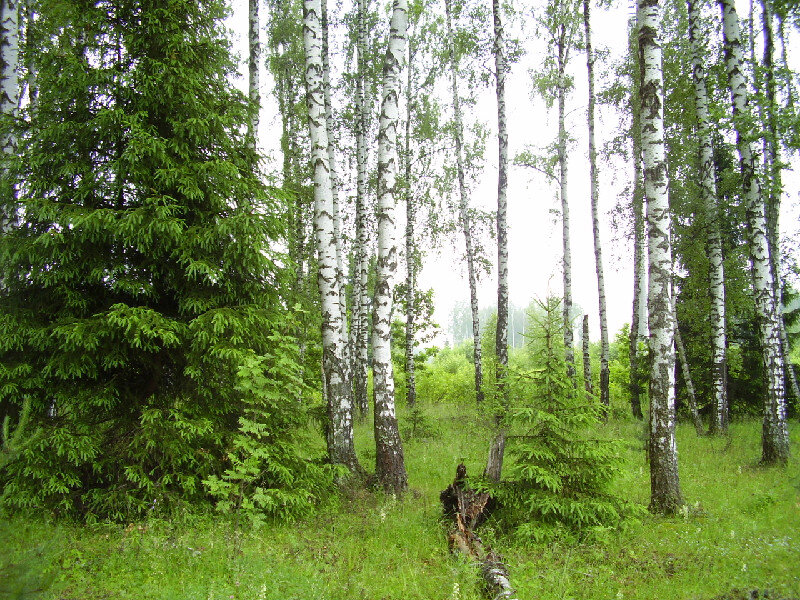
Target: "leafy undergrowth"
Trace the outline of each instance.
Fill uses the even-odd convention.
[[[213,514],[176,515],[169,521],[155,519],[127,525],[72,526],[14,516],[0,523],[0,598],[85,599],[117,598],[236,599],[413,600],[481,599],[482,595],[474,568],[448,553],[437,494],[452,480],[457,462],[464,461],[472,474],[481,472],[490,434],[469,406],[424,406],[424,425],[404,444],[411,488],[402,500],[355,488],[299,523],[263,526],[259,531]],[[796,457],[787,468],[758,468],[760,422],[734,423],[728,438],[697,438],[691,426],[681,426],[678,431],[680,476],[687,509],[680,517],[665,519],[647,515],[619,530],[596,531],[588,540],[536,546],[522,545],[491,520],[483,526],[483,538],[504,555],[520,598],[554,599],[631,598],[673,600],[750,597],[752,589],[773,598],[800,598],[800,470]],[[624,469],[614,491],[625,498],[645,505],[649,498],[649,476],[643,450],[642,425],[630,422],[611,422],[608,433],[624,440]],[[361,424],[357,439],[365,466],[370,468],[370,426]],[[800,456],[796,424],[791,425],[793,457]],[[409,414],[400,413],[401,425],[409,426]]]

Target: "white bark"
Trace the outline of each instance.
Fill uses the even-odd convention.
[[[720,232],[715,172],[704,64],[705,53],[702,42],[707,34],[702,31],[700,13],[697,0],[688,0],[689,36],[692,52],[693,77],[699,148],[699,188],[704,209],[707,231],[707,253],[709,261],[709,290],[711,309],[710,316],[712,332],[711,343],[712,410],[710,428],[711,433],[725,433],[728,423],[728,407],[726,377],[726,354],[724,265]]]
[[[776,79],[774,55],[775,50],[773,21],[774,15],[770,0],[761,0],[763,17],[764,55],[764,68],[766,84],[766,95],[762,120],[765,124],[764,148],[765,152],[764,162],[765,170],[771,182],[767,215],[768,233],[776,306],[783,307],[783,291],[780,281],[779,227],[778,222],[782,189],[782,167],[777,120]],[[796,375],[789,360],[790,350],[784,320],[779,318],[781,344],[786,374],[795,399],[800,401],[800,389]]]
[[[19,63],[19,16],[18,3],[14,0],[0,0],[0,118],[3,122],[0,132],[0,180],[5,179],[7,170],[4,164],[6,158],[13,156],[16,151],[16,138],[12,130],[19,106],[19,79],[18,75]],[[0,202],[0,232],[5,232],[9,226],[12,219],[10,203],[10,198],[2,198]],[[13,183],[8,184],[13,190]]]
[[[780,337],[779,308],[775,298],[764,202],[756,168],[756,158],[757,152],[751,139],[752,122],[748,106],[748,89],[743,70],[743,54],[738,17],[732,0],[719,0],[723,19],[723,33],[726,64],[733,108],[734,123],[737,131],[737,144],[740,160],[748,225],[750,258],[756,308],[758,314],[760,341],[765,369],[766,385],[762,434],[762,462],[767,463],[787,463],[789,456],[789,447],[783,375],[783,356]]]
[[[411,38],[408,42],[408,57],[406,95],[405,143],[404,160],[405,181],[406,229],[405,235],[407,275],[406,280],[406,314],[405,347],[406,399],[408,406],[413,406],[416,401],[416,388],[414,355],[415,337],[415,296],[417,263],[418,259],[415,244],[415,223],[416,215],[411,183],[412,172],[411,165],[411,127],[414,104],[411,97],[415,92],[415,68],[413,64],[414,51]]]
[[[249,140],[254,150],[257,146],[260,104],[260,72],[259,72],[261,49],[259,38],[259,0],[249,0],[248,23],[248,35],[249,47],[248,68],[249,72],[248,89],[251,106],[251,113],[249,125]]]
[[[336,250],[337,285],[339,289],[343,328],[347,332],[347,318],[345,280],[345,272],[343,264],[343,258],[341,228],[341,216],[339,194],[340,186],[336,162],[335,137],[333,131],[333,112],[330,89],[329,34],[327,0],[321,0],[322,48],[324,102],[329,142],[327,151],[328,155],[332,190],[334,235]],[[350,381],[350,372],[349,347],[345,346],[345,351],[347,371],[346,378]],[[350,338],[345,332],[345,340]]]
[[[678,477],[675,429],[674,366],[674,322],[671,309],[670,287],[671,275],[670,219],[663,114],[664,91],[662,69],[662,52],[659,40],[661,18],[659,2],[655,0],[639,0],[637,14],[638,33],[642,80],[640,88],[645,190],[647,210],[649,266],[649,282],[648,309],[650,333],[650,438],[651,510],[664,513],[673,513],[683,504]]]
[[[311,155],[314,183],[314,229],[318,260],[318,283],[322,304],[323,370],[328,401],[328,448],[331,461],[336,464],[344,464],[354,472],[360,469],[354,450],[352,415],[352,396],[347,384],[344,369],[344,333],[337,276],[336,249],[334,234],[332,187],[328,157],[328,137],[324,103],[321,16],[321,0],[304,0],[304,42],[306,63],[305,78],[307,89],[308,119],[311,142]]]
[[[349,331],[348,328],[346,283],[343,254],[343,241],[341,231],[341,215],[339,193],[340,186],[336,161],[336,146],[333,125],[334,121],[331,94],[329,50],[329,30],[327,4],[327,0],[321,0],[322,50],[323,72],[323,82],[325,113],[329,141],[327,151],[329,163],[332,192],[333,224],[333,230],[336,252],[336,274],[343,334],[343,353],[344,357],[343,370],[344,376],[348,389],[352,389],[352,377],[353,365]]]
[[[632,415],[639,420],[644,418],[641,407],[642,382],[639,349],[640,342],[647,340],[647,314],[646,253],[647,255],[644,216],[644,186],[642,170],[640,109],[638,99],[638,84],[636,84],[633,96],[632,150],[633,166],[633,196],[632,200],[634,219],[634,246],[633,250],[634,264],[632,322],[629,337],[630,386]]]
[[[494,30],[494,49],[498,119],[498,186],[497,219],[498,269],[498,315],[496,335],[496,346],[497,360],[502,377],[498,377],[498,382],[504,378],[508,363],[508,341],[507,337],[508,315],[508,262],[507,217],[508,157],[508,134],[506,114],[505,85],[507,66],[506,64],[500,0],[492,0]]]
[[[366,28],[365,24],[367,5],[366,0],[358,0],[357,21],[357,48],[358,74],[356,80],[356,151],[357,177],[356,202],[356,224],[354,300],[353,313],[355,322],[354,377],[355,403],[361,415],[366,415],[368,408],[367,382],[368,378],[369,305],[367,292],[368,280],[368,255],[367,248],[369,241],[367,226],[367,147],[366,139],[368,123],[368,111],[365,98],[366,62]]]
[[[400,75],[404,59],[408,18],[407,0],[394,0],[388,43],[383,72],[383,85],[378,137],[378,257],[372,341],[373,346],[374,410],[376,453],[376,475],[386,490],[400,492],[408,486],[402,447],[395,411],[394,384],[391,357],[391,329],[392,295],[398,260],[396,237],[395,204],[397,193],[397,174],[398,168],[397,133],[399,114]]]
[[[14,0],[0,0],[0,114],[4,116],[9,115],[16,115],[19,103],[19,19],[18,2]],[[2,146],[2,151],[7,152],[10,144],[13,149],[13,140],[4,139],[0,142]]]
[[[568,197],[567,144],[567,134],[565,125],[567,85],[566,75],[571,39],[571,26],[561,23],[556,34],[557,67],[558,71],[558,147],[559,179],[560,189],[559,193],[562,215],[562,257],[563,279],[563,311],[565,355],[568,374],[574,380],[575,375],[574,340],[572,317],[572,268],[569,209]]]
[[[584,0],[583,7],[589,95],[587,112],[590,169],[590,185],[592,224],[598,292],[600,331],[601,336],[600,361],[600,402],[606,409],[610,406],[609,375],[609,343],[605,286],[599,219],[599,188],[597,166],[597,154],[595,138],[594,56],[591,41],[590,0]]]
[[[508,145],[505,92],[506,64],[500,0],[492,0],[494,32],[493,49],[495,61],[496,88],[498,117],[498,188],[497,211],[498,277],[498,300],[495,348],[496,354],[496,380],[501,403],[506,404],[508,400],[508,389],[506,382],[508,363],[508,252],[507,229]],[[501,476],[505,444],[505,432],[501,427],[497,432],[490,448],[485,474],[490,480],[499,481]]]
[[[450,59],[450,69],[451,89],[455,128],[454,137],[459,195],[459,221],[465,241],[466,258],[471,308],[474,361],[474,378],[477,402],[484,400],[483,386],[482,353],[480,331],[479,310],[477,292],[477,280],[475,262],[475,251],[469,214],[469,200],[465,178],[465,170],[463,152],[463,124],[459,86],[459,72],[452,24],[451,5],[451,0],[445,0],[446,25],[447,29]]]
[[[584,388],[588,396],[591,396],[593,392],[593,385],[591,373],[590,351],[589,330],[589,315],[584,314],[582,324],[582,343]]]

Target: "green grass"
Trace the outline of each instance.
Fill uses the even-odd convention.
[[[456,464],[463,459],[473,475],[481,471],[491,435],[470,406],[424,406],[425,418],[414,437],[404,439],[410,489],[402,500],[360,489],[350,490],[302,522],[267,526],[255,531],[213,514],[176,515],[171,521],[151,520],[136,524],[79,526],[15,516],[0,523],[0,598],[85,599],[119,598],[240,599],[469,600],[483,597],[475,568],[448,552],[445,525],[441,524],[438,494],[453,478]],[[791,427],[793,459],[788,467],[765,469],[755,466],[760,454],[760,422],[734,423],[728,438],[697,438],[691,425],[678,427],[680,478],[688,510],[679,517],[668,519],[647,515],[619,530],[600,532],[589,542],[530,547],[502,534],[498,523],[488,522],[483,535],[505,558],[520,599],[714,599],[738,590],[772,590],[772,597],[800,597],[800,447],[794,422]],[[645,506],[649,499],[649,475],[644,457],[641,424],[617,421],[608,425],[609,433],[626,440],[624,475],[616,482],[616,493]],[[365,467],[372,468],[371,427],[363,423],[357,427],[357,441]],[[409,414],[401,410],[401,428],[410,431]]]

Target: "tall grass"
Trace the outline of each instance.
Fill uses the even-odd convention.
[[[109,598],[218,599],[433,600],[482,598],[479,579],[473,567],[448,552],[445,525],[440,520],[439,493],[452,480],[457,462],[464,461],[472,475],[482,471],[490,438],[489,427],[469,403],[426,404],[415,415],[401,407],[399,414],[411,487],[403,499],[357,488],[346,491],[306,519],[292,524],[270,524],[252,531],[248,524],[210,514],[179,514],[169,521],[153,519],[140,523],[85,526],[57,524],[17,515],[0,522],[0,598],[16,597],[75,600]],[[800,470],[796,457],[787,468],[758,468],[760,422],[733,422],[728,438],[698,438],[690,425],[678,427],[680,477],[688,510],[672,520],[646,515],[618,530],[602,531],[582,543],[524,546],[505,534],[499,522],[486,522],[483,535],[505,558],[520,599],[708,599],[734,597],[733,591],[772,590],[772,598],[800,597]],[[608,434],[625,440],[625,469],[615,484],[617,493],[646,506],[649,500],[649,479],[641,424],[614,420],[606,426]],[[365,467],[375,460],[369,423],[357,426],[357,443]],[[796,424],[791,425],[793,457],[800,455]]]

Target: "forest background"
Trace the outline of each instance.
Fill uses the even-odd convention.
[[[510,207],[510,295],[518,332],[525,328],[524,312],[532,299],[560,293],[561,247],[557,187],[546,174],[518,165],[510,179],[510,193],[515,200]],[[576,205],[571,222],[576,247],[573,259],[576,301],[590,317],[590,339],[599,340],[599,317],[593,308],[598,302],[589,210],[579,210],[588,203],[590,192],[585,114],[587,98],[585,63],[577,57],[569,64],[575,90],[568,96],[568,128],[573,138],[569,160],[571,201]],[[547,38],[536,35],[530,9],[519,8],[509,26],[527,50],[513,66],[508,85],[510,121],[521,124],[510,138],[512,156],[523,151],[528,144],[541,147],[557,137],[557,111],[532,90],[530,73],[546,53]],[[466,270],[459,244],[445,244],[431,238],[420,275],[420,287],[434,289],[434,320],[441,328],[430,342],[439,345],[463,341],[469,336],[469,300],[466,292]],[[600,171],[601,184],[600,209],[609,242],[607,260],[615,281],[633,280],[632,223],[623,206],[629,201],[631,172],[628,159],[608,154]],[[598,87],[607,86],[619,76],[609,64],[623,60],[628,51],[626,27],[636,11],[630,3],[610,3],[593,13],[595,44],[603,53],[603,63],[598,72]],[[797,156],[791,155],[783,180],[786,202],[781,204],[780,232],[790,255],[800,253],[800,179],[796,167]],[[278,102],[270,93],[271,77],[268,71],[262,81],[262,98],[260,146],[265,160],[275,168],[281,154],[278,139],[267,132],[278,125]],[[609,329],[615,332],[631,320],[633,286],[615,284],[607,289]],[[245,88],[247,4],[244,0],[234,0],[229,20],[235,49],[241,57],[238,86]],[[488,160],[472,197],[477,208],[491,212],[495,207],[497,164]],[[598,118],[597,135],[601,144],[613,141],[626,114],[615,105],[605,105]],[[471,109],[468,120],[481,123],[492,131],[497,127],[492,87],[483,86],[477,104]],[[479,280],[479,302],[487,318],[496,306],[496,273],[493,269]],[[796,32],[788,31],[787,65],[794,72],[800,71],[800,53],[790,51],[797,45]],[[496,134],[486,138],[486,157],[496,156]],[[344,30],[332,32],[332,48],[342,47]],[[736,0],[739,15],[749,14],[751,4],[746,0]],[[403,231],[404,215],[400,214],[398,230]]]
[[[684,598],[704,564],[717,574],[702,583],[703,594],[755,597],[766,584],[784,595],[797,593],[797,576],[783,567],[796,563],[797,468],[792,437],[798,392],[789,354],[795,340],[796,198],[779,158],[798,153],[797,78],[788,61],[799,8],[792,2],[752,2],[750,19],[737,19],[731,1],[701,5],[643,0],[607,29],[630,41],[615,61],[599,46],[597,63],[608,67],[597,98],[612,138],[601,141],[602,193],[615,189],[611,243],[649,268],[649,291],[633,268],[633,326],[607,331],[600,292],[601,341],[590,345],[587,320],[578,347],[568,239],[590,237],[571,228],[567,209],[586,198],[570,173],[581,172],[582,102],[567,106],[584,74],[577,66],[584,53],[581,26],[591,3],[557,1],[529,9],[446,2],[443,11],[397,0],[390,11],[364,3],[327,9],[325,2],[271,2],[260,26],[256,1],[248,4],[248,82],[238,92],[231,84],[241,67],[229,53],[225,4],[219,0],[34,0],[2,3],[2,187],[0,391],[3,539],[13,551],[0,571],[10,583],[0,594],[131,594],[136,570],[152,574],[151,583],[186,595],[185,557],[204,557],[221,568],[198,579],[191,595],[268,596],[252,557],[267,552],[300,556],[281,577],[329,587],[330,597],[410,597],[404,573],[380,594],[368,580],[382,543],[424,526],[439,539],[418,535],[432,573],[452,570],[435,498],[461,461],[458,478],[458,532],[484,523],[487,542],[503,546],[522,571],[520,588],[537,589],[539,572],[526,557],[576,551],[578,563],[565,562],[558,586],[596,584],[598,595],[652,595],[651,579],[668,579],[660,595]],[[434,295],[417,279],[433,241],[455,248],[466,238],[466,262],[489,280],[497,242],[497,315],[480,315],[473,292],[473,339],[434,349]],[[523,314],[508,310],[506,219],[546,249],[518,251],[538,295]],[[540,105],[559,106],[557,135],[539,128],[534,145],[507,145],[505,79],[520,87],[511,95],[511,132],[548,120]],[[495,597],[513,597],[504,564],[477,541],[468,548]],[[166,550],[179,566],[174,572],[122,566],[144,548],[146,557]],[[469,561],[444,596],[480,595]],[[467,195],[490,197],[492,138],[499,154],[497,204],[466,201]],[[512,180],[542,172],[550,185],[505,188],[509,153]],[[704,120],[697,73],[707,65],[712,127]],[[535,214],[506,215],[505,198],[544,210]],[[564,257],[553,258],[552,227],[561,225]],[[208,542],[179,542],[199,522]],[[602,279],[596,214],[593,226],[598,287]],[[497,95],[498,130],[479,119],[493,113],[492,87]],[[709,208],[709,173],[716,173],[717,208]],[[433,597],[412,571],[416,597]],[[353,542],[366,534],[377,546],[367,550]],[[740,25],[745,32],[742,56],[734,51]],[[688,448],[680,479],[677,446]],[[522,99],[525,80],[533,82],[532,101]],[[352,536],[336,537],[337,526],[350,523]],[[275,86],[258,83],[267,65]],[[672,532],[696,545],[677,548]],[[217,544],[227,559],[204,552]],[[629,286],[616,274],[610,289]],[[601,555],[614,566],[600,573]],[[596,299],[579,295],[583,310]],[[648,228],[641,227],[646,196]]]

